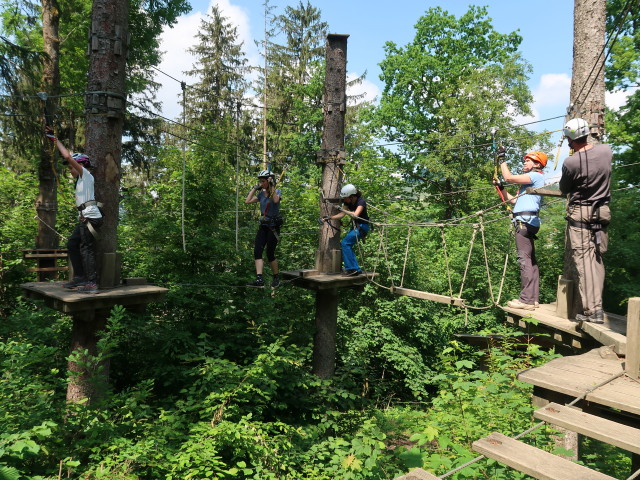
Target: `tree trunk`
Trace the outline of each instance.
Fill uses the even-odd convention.
[[[574,35],[572,77],[570,97],[571,109],[566,120],[578,117],[586,120],[592,127],[590,142],[596,142],[603,137],[604,125],[605,91],[605,60],[606,0],[574,0]]]
[[[121,143],[125,104],[125,73],[128,36],[128,0],[93,0],[91,36],[89,43],[90,59],[88,86],[88,93],[86,97],[87,122],[86,131],[86,152],[96,167],[94,174],[96,200],[104,203],[105,220],[101,229],[97,260],[98,266],[106,252],[111,259],[116,257],[121,155]],[[90,355],[96,355],[99,335],[105,326],[109,311],[98,310],[74,316],[72,334],[72,352],[86,352]],[[69,369],[72,373],[67,392],[67,400],[73,402],[86,398],[89,402],[96,391],[96,385],[105,385],[108,380],[108,362],[101,370],[89,371],[92,363],[69,361]]]
[[[322,147],[319,153],[319,162],[322,166],[322,196],[320,204],[321,215],[329,215],[337,213],[333,207],[325,202],[326,198],[336,203],[341,188],[342,176],[341,167],[344,163],[344,136],[346,105],[346,77],[347,35],[328,35],[326,54],[326,68],[324,98],[324,118]],[[316,291],[316,331],[314,341],[313,362],[313,371],[319,378],[328,378],[334,375],[335,367],[336,337],[337,325],[338,295],[337,288]],[[321,272],[332,273],[340,270],[340,232],[325,223],[321,229],[316,261],[316,269]]]
[[[606,16],[606,0],[574,0],[574,33],[572,78],[570,96],[570,108],[566,120],[574,118],[582,118],[588,122],[591,127],[590,143],[598,143],[602,137],[604,129],[605,87],[604,77]],[[573,318],[576,312],[582,312],[582,300],[579,293],[577,273],[573,264],[568,238],[568,226],[565,233],[565,248],[563,278],[573,280],[574,287],[573,304],[569,317]]]
[[[57,166],[54,162],[54,152],[52,146],[52,142],[42,135],[42,145],[38,172],[39,184],[39,192],[36,204],[36,210],[39,218],[36,242],[36,248],[49,249],[59,248],[59,238],[55,231],[57,210]],[[59,91],[59,54],[60,44],[58,35],[59,25],[59,8],[56,0],[42,0],[42,11],[44,54],[42,83],[44,92],[55,96]],[[55,111],[57,100],[44,97],[43,104],[45,115],[45,123],[51,123],[54,128],[52,115]],[[39,280],[45,280],[55,278],[56,272],[39,272]],[[55,260],[39,259],[39,266],[52,268],[55,264]]]
[[[82,312],[73,315],[72,333],[70,358],[68,362],[68,370],[70,375],[66,398],[67,402],[72,403],[84,402],[91,403],[92,399],[105,394],[108,382],[110,361],[108,359],[97,362],[98,350],[97,345],[100,333],[105,328],[110,311],[106,309]]]
[[[332,199],[334,203],[339,196],[342,180],[342,171],[341,167],[344,163],[344,139],[346,104],[346,73],[347,35],[329,35],[326,50],[326,67],[324,97],[324,118],[322,144],[318,157],[322,168],[322,197],[320,203],[320,216],[331,215],[337,213],[334,208],[326,203],[324,199]],[[316,269],[321,272],[335,272],[336,265],[340,265],[334,258],[340,248],[340,233],[325,223],[321,229],[316,264]]]
[[[95,188],[96,200],[103,203],[104,222],[100,232],[100,239],[97,251],[97,265],[101,265],[104,253],[115,253],[117,248],[117,232],[121,165],[122,135],[126,100],[125,89],[125,75],[128,40],[128,0],[93,0],[91,34],[89,47],[90,57],[88,84],[88,94],[86,98],[87,121],[86,125],[86,152],[95,164]],[[101,285],[106,287],[114,285]]]

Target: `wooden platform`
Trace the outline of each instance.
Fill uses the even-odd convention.
[[[548,334],[550,338],[557,344],[571,347],[577,352],[591,349],[601,345],[613,345],[616,353],[623,356],[626,352],[626,317],[605,312],[605,324],[595,324],[568,319],[556,316],[556,304],[541,304],[539,308],[532,310],[513,308],[506,306],[501,308],[508,313],[507,321],[531,334],[542,333]],[[526,320],[533,318],[533,322]]]
[[[299,269],[301,270],[286,271],[280,272],[283,279],[292,281],[293,285],[299,287],[311,290],[322,290],[346,288],[363,288],[366,283],[377,276],[377,273],[364,272],[361,275],[346,277],[339,273],[324,273],[309,269]]]
[[[534,385],[534,396],[554,402],[559,394],[567,397],[566,401],[582,395],[592,389],[601,382],[624,371],[624,360],[620,358],[603,358],[600,347],[585,354],[558,358],[542,366],[520,372],[517,376],[518,380]],[[622,376],[595,390],[586,395],[585,401],[601,407],[616,409],[626,413],[640,421],[640,382],[626,376]],[[568,403],[564,401],[557,403]]]
[[[99,309],[111,308],[116,305],[131,306],[144,305],[161,299],[169,289],[152,285],[126,285],[100,291],[96,294],[84,294],[61,287],[64,282],[33,282],[21,285],[25,297],[34,300],[41,300],[49,307],[64,313],[74,313]]]

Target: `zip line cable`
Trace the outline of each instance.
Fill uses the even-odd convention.
[[[491,135],[489,131],[484,132],[476,132],[462,133],[451,135],[441,135],[434,139],[429,141],[435,142],[439,142],[443,138],[451,139],[452,138],[474,136],[480,136],[483,134]],[[521,127],[534,124],[541,123],[565,117],[567,115],[559,115],[554,117],[513,125],[512,129],[513,128]],[[375,144],[371,147],[380,147],[387,146],[404,145],[418,143],[418,141],[401,141],[397,142],[392,142],[380,144]],[[503,128],[501,129],[497,129],[497,131],[505,129]]]

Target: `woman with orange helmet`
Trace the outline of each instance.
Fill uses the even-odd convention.
[[[516,196],[510,195],[501,183],[494,180],[506,201],[514,205],[513,210],[513,219],[516,229],[515,239],[521,278],[521,290],[520,297],[507,303],[509,307],[531,310],[539,306],[539,271],[536,259],[534,241],[540,228],[539,212],[542,200],[542,196],[525,193],[528,187],[539,188],[544,186],[544,176],[542,172],[547,164],[548,158],[545,153],[538,151],[529,152],[523,158],[523,174],[512,174],[506,162],[505,155],[505,149],[501,146],[498,151],[498,157],[503,178],[506,182],[519,185],[520,187]]]

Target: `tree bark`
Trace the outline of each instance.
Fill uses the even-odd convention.
[[[100,333],[105,328],[109,314],[109,309],[104,309],[73,314],[71,348],[71,355],[67,365],[70,376],[66,398],[67,402],[74,403],[84,402],[91,403],[91,400],[105,393],[108,382],[110,361],[108,359],[97,362],[98,350],[97,346]]]
[[[45,249],[54,249],[59,247],[59,238],[55,231],[57,211],[57,166],[54,161],[54,152],[52,146],[52,142],[42,135],[42,143],[38,173],[39,183],[39,192],[36,204],[36,210],[39,218],[36,242],[36,248]],[[44,52],[42,90],[49,95],[56,95],[59,91],[60,78],[59,69],[59,52],[60,48],[59,35],[59,10],[57,0],[42,0],[42,23]],[[45,114],[43,121],[53,123],[53,116],[58,99],[47,98],[42,102]],[[39,280],[46,280],[55,278],[57,272],[39,272]],[[39,265],[43,267],[51,267],[55,266],[55,260],[40,259]]]
[[[86,131],[86,152],[95,164],[95,188],[96,200],[102,202],[105,216],[97,252],[97,265],[101,264],[104,253],[115,253],[117,248],[117,232],[121,167],[122,137],[126,99],[125,88],[126,60],[128,44],[128,0],[93,0],[92,21],[89,49],[90,59],[86,105],[87,116]]]
[[[325,102],[322,147],[319,153],[319,162],[322,166],[322,196],[320,204],[321,215],[330,215],[336,213],[333,207],[325,202],[330,198],[334,203],[339,196],[342,180],[342,171],[340,167],[344,164],[344,136],[346,105],[346,73],[347,35],[328,35],[326,54],[326,68],[324,98]],[[334,375],[335,367],[336,337],[337,323],[338,297],[337,288],[326,290],[317,290],[316,295],[316,331],[314,340],[313,363],[313,371],[319,378],[328,378]],[[340,268],[339,256],[340,252],[340,232],[325,223],[321,229],[315,268],[320,272],[333,273]]]
[[[341,167],[344,163],[344,140],[346,105],[346,75],[347,35],[329,35],[326,50],[326,68],[324,94],[324,114],[323,133],[321,149],[318,155],[322,170],[322,197],[320,201],[320,216],[331,215],[337,213],[333,207],[324,201],[332,198],[334,203],[339,196],[342,180],[342,171]],[[325,223],[321,229],[316,265],[316,269],[321,272],[335,272],[335,266],[340,264],[333,258],[340,248],[340,232]]]
[[[604,81],[606,14],[606,0],[574,0],[574,35],[572,77],[570,95],[570,107],[565,121],[575,118],[582,118],[588,122],[591,127],[591,134],[589,138],[589,143],[599,143],[604,133],[605,85]],[[573,264],[567,226],[565,233],[565,246],[563,278],[573,280],[573,304],[569,316],[573,318],[576,312],[582,312],[582,300],[579,293],[577,273]]]
[[[99,247],[97,253],[97,262],[99,266],[104,253],[112,253],[111,258],[116,258],[121,156],[121,143],[125,106],[125,74],[128,39],[128,0],[93,0],[91,35],[89,43],[90,59],[87,96],[85,104],[87,113],[85,150],[95,167],[95,188],[96,200],[103,202],[105,217],[100,233]],[[72,335],[72,352],[86,352],[90,355],[96,355],[98,337],[106,324],[109,311],[96,310],[85,315],[74,316]],[[92,365],[81,362],[69,361],[69,370],[75,373],[70,380],[67,392],[67,401],[74,402],[86,398],[89,402],[96,391],[96,386],[108,383],[108,362],[102,370],[94,372],[88,370]]]
[[[605,90],[605,62],[606,0],[574,0],[574,36],[572,78],[570,96],[571,108],[566,120],[577,117],[585,119],[592,126],[590,142],[598,142],[602,137],[604,128]]]

